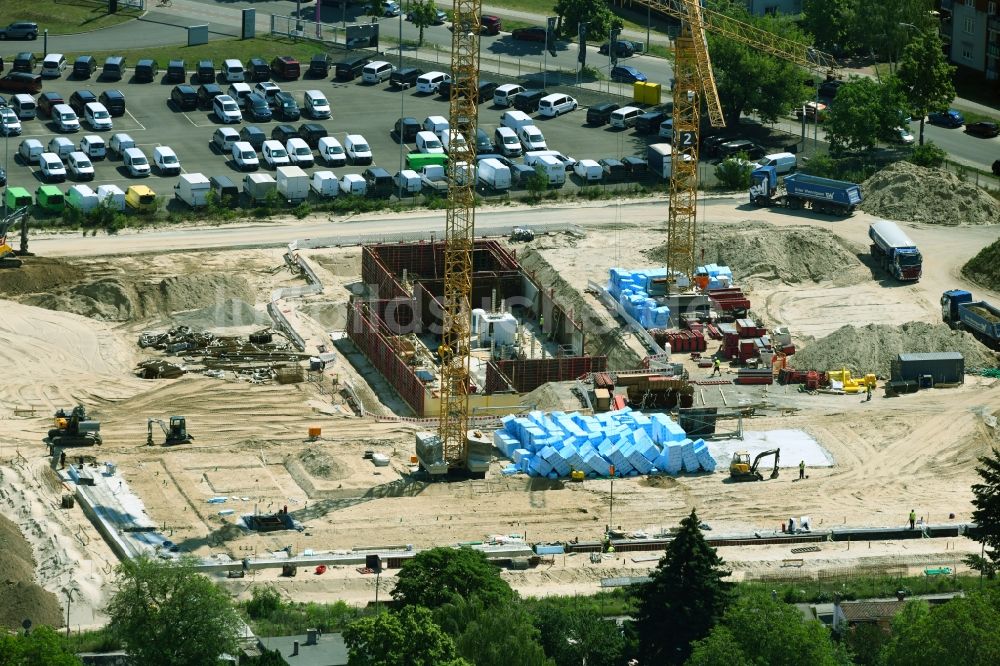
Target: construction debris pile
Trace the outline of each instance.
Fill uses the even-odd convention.
[[[865,198],[861,208],[872,215],[920,224],[949,225],[990,225],[1000,223],[1000,203],[987,191],[944,169],[921,167],[905,161],[899,161],[877,172],[862,184]]]
[[[494,445],[515,464],[504,470],[505,474],[524,472],[531,476],[554,478],[569,477],[574,472],[590,477],[621,477],[660,473],[675,475],[685,472],[713,472],[716,465],[703,439],[692,441],[678,424],[664,414],[648,415],[626,408],[591,416],[574,413],[532,411],[525,417],[506,416],[502,420],[504,427],[494,433]]]
[[[298,364],[309,359],[309,355],[300,353],[279,333],[265,329],[244,336],[218,336],[208,332],[195,330],[182,324],[163,332],[144,332],[139,336],[139,348],[159,350],[170,356],[182,356],[185,364],[181,365],[161,359],[147,359],[138,364],[135,375],[148,379],[178,377],[186,372],[200,372],[205,375],[222,378],[227,370],[256,383],[276,379],[281,383],[296,383],[304,380],[305,370]]]
[[[968,333],[952,330],[944,324],[931,324],[923,322],[910,322],[896,326],[871,324],[862,327],[844,326],[796,353],[796,366],[801,368],[846,369],[858,374],[873,373],[883,379],[890,375],[892,363],[900,352],[919,353],[953,351],[961,353],[968,367],[991,367],[996,365],[995,355]]]

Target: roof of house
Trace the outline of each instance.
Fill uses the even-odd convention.
[[[281,655],[290,666],[345,666],[348,662],[348,651],[340,633],[329,633],[320,635],[315,645],[306,645],[307,635],[272,637],[259,637],[260,645],[265,648],[279,651]],[[299,641],[299,655],[292,657],[294,641]]]
[[[846,622],[861,622],[882,620],[891,618],[903,608],[905,601],[892,600],[872,601],[866,600],[864,601],[846,601],[839,604]]]

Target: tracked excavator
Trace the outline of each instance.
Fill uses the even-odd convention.
[[[155,423],[159,425],[163,431],[165,436],[164,446],[172,446],[191,442],[195,438],[186,429],[186,418],[183,416],[170,416],[169,423],[161,419],[147,418],[147,446],[153,446],[153,424]]]
[[[761,481],[765,478],[758,469],[760,463],[763,458],[773,455],[774,459],[773,468],[769,477],[771,479],[778,478],[779,472],[780,448],[761,452],[750,463],[750,453],[746,451],[738,451],[734,453],[730,468],[730,476],[735,481]]]
[[[18,268],[22,266],[21,256],[29,256],[27,235],[28,215],[28,207],[23,207],[0,219],[0,268]],[[20,222],[20,242],[19,249],[15,251],[7,241],[8,230],[15,226]]]
[[[54,428],[49,430],[47,439],[50,445],[66,447],[99,445],[103,443],[100,433],[100,422],[88,418],[85,407],[82,405],[78,405],[71,410],[60,409],[55,412],[54,419]]]

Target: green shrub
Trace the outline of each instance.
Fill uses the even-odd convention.
[[[715,175],[719,182],[720,189],[729,190],[748,190],[750,185],[750,174],[752,170],[752,164],[750,164],[746,153],[739,154],[723,161],[715,167]]]
[[[909,161],[919,166],[928,167],[938,167],[942,165],[947,155],[946,151],[936,145],[932,142],[928,141],[924,145],[915,147],[910,154]]]

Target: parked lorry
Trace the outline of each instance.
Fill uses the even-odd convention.
[[[971,292],[956,289],[947,291],[941,296],[942,315],[943,321],[955,329],[968,331],[985,344],[995,350],[1000,349],[1000,309],[984,301],[974,301]]]
[[[922,274],[922,257],[920,251],[909,237],[893,222],[885,220],[881,220],[871,224],[869,228],[869,237],[873,241],[870,247],[872,257],[880,266],[898,280],[905,281],[918,281]]]
[[[277,168],[277,189],[281,196],[290,203],[295,204],[301,203],[307,199],[309,194],[309,176],[299,166],[282,166]]]
[[[498,192],[509,190],[511,186],[511,173],[509,168],[496,159],[489,158],[480,161],[478,165],[478,177],[480,182],[490,189]]]
[[[647,146],[647,160],[649,172],[659,178],[668,180],[671,176],[672,152],[672,146],[668,143],[658,143]]]
[[[447,192],[448,186],[447,176],[445,167],[440,165],[427,165],[422,168],[420,172],[422,183],[427,187],[438,192]]]
[[[393,180],[395,187],[404,193],[409,194],[418,194],[422,189],[422,185],[421,176],[415,171],[408,169],[403,169],[394,175]]]
[[[265,202],[270,194],[276,190],[276,182],[270,174],[254,173],[245,175],[243,183],[243,191],[251,203],[258,204]]]
[[[850,215],[863,200],[860,185],[845,181],[841,181],[800,173],[795,173],[785,176],[780,183],[774,166],[759,167],[751,172],[750,200],[756,206],[777,206],[795,209],[810,208],[819,213],[837,215]]]
[[[192,208],[205,207],[208,203],[208,196],[211,189],[211,185],[209,179],[201,173],[191,173],[187,174],[182,174],[174,187],[174,194],[175,198],[185,203]]]

